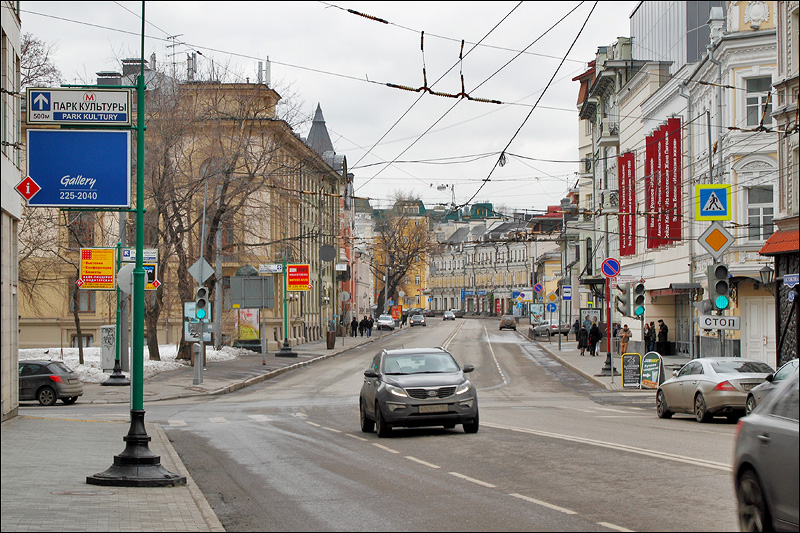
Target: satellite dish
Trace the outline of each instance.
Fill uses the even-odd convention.
[[[324,261],[329,262],[333,261],[336,255],[336,252],[334,247],[330,245],[322,245],[319,251],[320,259]]]

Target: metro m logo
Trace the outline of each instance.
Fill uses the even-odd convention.
[[[96,101],[96,97],[95,93],[91,92],[84,93],[83,98],[84,102],[94,102]]]

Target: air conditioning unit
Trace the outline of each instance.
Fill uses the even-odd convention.
[[[600,205],[602,210],[607,213],[610,212],[619,212],[619,191],[615,189],[600,190]]]

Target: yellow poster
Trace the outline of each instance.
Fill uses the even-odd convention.
[[[80,248],[80,275],[76,283],[80,289],[105,290],[116,290],[115,267],[115,260],[116,248]]]

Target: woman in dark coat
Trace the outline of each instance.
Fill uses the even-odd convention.
[[[580,350],[580,355],[584,357],[586,348],[589,346],[588,339],[588,331],[583,327],[579,326],[577,334],[578,346]]]
[[[596,356],[597,344],[603,337],[602,333],[596,322],[594,322],[591,327],[589,334],[589,347],[590,353],[593,357]]]

